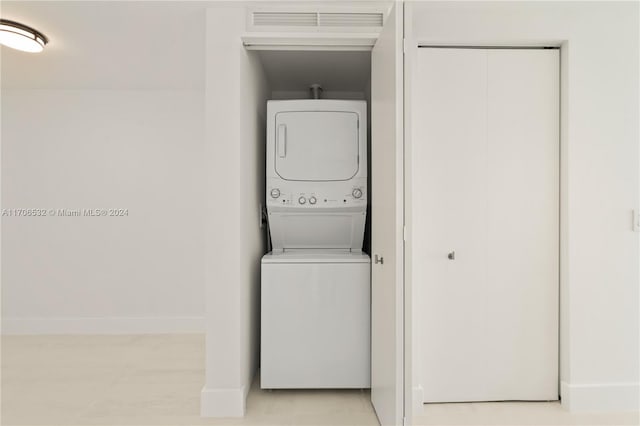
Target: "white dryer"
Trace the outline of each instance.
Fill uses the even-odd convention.
[[[266,191],[268,215],[273,251],[262,258],[261,313],[261,388],[364,388],[370,386],[370,259],[362,250],[367,204],[367,168],[366,103],[362,101],[313,100],[269,101],[267,107]]]

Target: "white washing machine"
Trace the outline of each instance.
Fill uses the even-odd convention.
[[[362,101],[314,100],[269,101],[267,107],[267,151],[266,155],[267,207],[273,251],[262,258],[261,300],[261,388],[365,388],[370,386],[370,257],[362,252],[367,203],[366,103]]]
[[[368,388],[370,384],[370,258],[363,253],[308,253],[286,252],[282,254],[268,254],[262,260],[262,296],[261,373],[261,387],[266,388]]]

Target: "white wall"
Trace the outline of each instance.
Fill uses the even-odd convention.
[[[266,102],[269,97],[269,87],[260,61],[256,52],[245,52],[242,56],[241,92],[240,96],[242,103],[241,111],[242,116],[240,158],[241,186],[240,215],[241,261],[240,280],[242,293],[240,310],[243,314],[241,331],[243,348],[241,379],[250,386],[259,364],[260,314],[260,260],[266,252],[266,228],[260,228],[260,208],[265,205]]]
[[[327,91],[322,93],[322,98],[327,99],[361,100],[367,100],[367,95],[365,92],[353,91]],[[271,94],[270,99],[284,100],[291,99],[304,99],[309,98],[309,91],[299,91],[294,90],[290,91],[273,91]]]
[[[561,337],[561,395],[563,405],[572,410],[637,410],[639,397],[639,234],[632,231],[632,210],[639,208],[638,103],[638,4],[634,2],[414,2],[410,4],[410,44],[512,45],[541,44],[561,45]],[[415,327],[421,323],[420,306],[415,306]],[[419,373],[418,361],[414,373]],[[421,283],[413,283],[418,290]]]
[[[206,384],[202,391],[201,412],[202,416],[244,416],[246,396],[257,368],[259,349],[259,304],[260,260],[265,251],[265,231],[259,228],[259,204],[264,202],[264,142],[266,101],[269,88],[256,53],[245,51],[239,36],[244,30],[245,16],[243,7],[230,5],[208,10],[206,26],[206,121],[205,162],[207,191],[205,231],[206,341]]]
[[[203,329],[204,302],[203,239],[204,212],[203,127],[204,98],[201,90],[12,90],[4,88],[2,94],[2,209],[29,208],[47,209],[128,208],[127,217],[3,217],[2,299],[3,333],[125,333],[199,331]]]

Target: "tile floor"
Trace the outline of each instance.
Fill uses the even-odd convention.
[[[0,425],[49,425],[72,426],[107,425],[111,426],[160,425],[184,426],[197,425],[377,425],[376,417],[369,401],[369,391],[261,391],[257,382],[253,385],[247,404],[247,415],[240,419],[203,419],[199,417],[199,399],[204,377],[204,337],[200,335],[149,335],[145,336],[2,336],[2,368]],[[444,404],[426,405],[416,417],[415,424],[426,425],[576,425],[637,425],[639,420],[637,413],[575,415],[567,413],[556,403],[480,403],[476,404]]]

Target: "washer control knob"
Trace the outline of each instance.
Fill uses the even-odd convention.
[[[316,197],[312,196],[309,199],[309,203],[313,205],[316,204],[317,200]]]
[[[298,200],[299,204],[303,205],[304,204],[306,203],[306,198],[304,196],[300,196]]]
[[[355,188],[352,192],[352,196],[357,199],[361,198],[363,194],[361,189],[357,188]]]
[[[270,191],[271,198],[278,198],[281,194],[280,195],[280,190],[276,188],[275,188]]]

